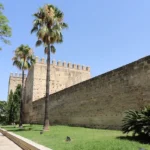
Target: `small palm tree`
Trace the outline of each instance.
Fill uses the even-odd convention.
[[[20,114],[19,127],[22,127],[23,111],[24,94],[24,74],[25,70],[27,70],[31,68],[31,67],[35,62],[35,58],[34,58],[32,49],[27,45],[20,45],[15,51],[15,55],[12,59],[13,61],[13,65],[14,65],[22,71],[22,84],[21,95],[20,110]]]
[[[130,110],[126,112],[126,115],[123,120],[123,124],[122,129],[123,133],[127,133],[128,134],[129,132],[133,132],[133,136],[134,136],[139,133],[141,132],[141,117],[139,112],[137,111]]]
[[[132,132],[134,137],[136,135],[140,136],[144,136],[142,135],[149,137],[150,137],[150,107],[145,107],[140,111],[135,111],[131,110],[126,112],[126,115],[123,120],[123,124],[122,129],[123,133],[127,133]]]
[[[36,43],[36,46],[40,46],[42,44],[44,45],[45,49],[44,51],[47,56],[47,65],[46,84],[46,90],[45,109],[45,113],[43,129],[45,130],[49,130],[49,120],[48,109],[48,105],[50,92],[50,83],[49,85],[50,77],[50,55],[51,53],[55,53],[56,50],[54,46],[55,43],[62,43],[63,41],[63,39],[62,30],[68,27],[69,26],[65,23],[63,21],[64,16],[62,12],[56,7],[52,5],[48,4],[41,8],[40,8],[38,12],[34,14],[35,20],[34,18],[33,27],[30,33],[36,32],[37,37],[38,39]]]

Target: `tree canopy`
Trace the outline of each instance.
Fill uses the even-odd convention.
[[[5,101],[0,101],[0,124],[2,124],[6,122],[7,114],[7,102]]]
[[[44,51],[47,55],[48,49],[48,45],[50,45],[51,43],[50,50],[53,53],[55,53],[56,50],[53,44],[57,43],[61,43],[63,42],[63,38],[62,31],[63,29],[68,28],[68,26],[64,21],[64,16],[63,12],[56,7],[50,4],[46,4],[48,5],[44,5],[44,7],[39,9],[39,11],[38,12],[34,14],[34,18],[35,18],[33,23],[33,27],[31,31],[31,33],[35,32],[38,38],[37,43],[36,41],[36,46],[40,46],[43,43],[45,47],[45,51]]]
[[[8,24],[9,22],[6,16],[3,15],[3,12],[4,8],[2,4],[0,2],[0,40],[3,42],[1,43],[10,44],[9,36],[10,38],[12,34],[11,28]],[[0,51],[2,48],[3,47],[0,47]]]
[[[14,123],[18,123],[19,121],[20,104],[21,96],[21,89],[22,89],[20,84],[18,84],[15,91],[13,93],[12,90],[10,91],[7,103],[7,111],[6,109],[7,113],[7,122],[8,124],[16,122]]]
[[[30,68],[35,62],[35,60],[32,49],[27,45],[23,45],[23,44],[19,46],[15,51],[15,56],[11,59],[13,59],[13,65],[14,65],[21,70],[26,70]]]

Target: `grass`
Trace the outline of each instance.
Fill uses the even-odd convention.
[[[131,137],[127,137],[123,135],[121,131],[107,130],[93,129],[78,127],[58,126],[52,126],[50,127],[50,131],[47,131],[42,134],[40,134],[40,130],[42,129],[42,125],[32,125],[32,129],[30,129],[30,125],[24,125],[24,129],[15,128],[12,126],[4,126],[3,128],[7,130],[15,133],[31,140],[35,141],[35,142],[46,146],[53,149],[54,150],[139,150],[139,148],[142,148],[146,150],[150,150],[150,146],[149,144],[145,144],[132,140],[131,141]],[[66,142],[66,138],[67,136],[71,137],[71,142]]]

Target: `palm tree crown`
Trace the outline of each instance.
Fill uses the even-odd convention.
[[[13,58],[13,65],[14,65],[21,70],[26,70],[30,68],[35,62],[35,58],[34,58],[32,49],[27,45],[22,45],[18,47],[15,51],[15,56]]]
[[[56,50],[54,46],[52,45],[55,43],[62,43],[63,41],[63,36],[61,32],[64,29],[68,27],[68,25],[67,24],[63,22],[64,15],[63,14],[58,8],[53,6],[54,5],[46,5],[42,8],[40,8],[38,12],[34,14],[35,19],[34,20],[33,25],[33,29],[32,27],[31,33],[36,32],[36,34],[38,38],[37,43],[36,41],[36,46],[40,46],[43,43],[45,47],[45,53],[47,53],[47,48],[49,44],[52,44],[50,48],[52,53],[55,53]]]

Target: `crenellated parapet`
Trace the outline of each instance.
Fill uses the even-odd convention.
[[[40,60],[38,56],[37,55],[35,61],[36,59],[36,63],[45,64],[46,64],[46,62],[45,58],[40,58]]]
[[[10,77],[22,78],[22,74],[18,73],[10,73]],[[24,74],[24,78],[28,77],[26,76],[28,75]]]
[[[51,65],[59,67],[65,67],[63,68],[73,69],[86,71],[90,72],[90,67],[77,64],[73,64],[69,62],[69,63],[58,61],[52,60]],[[39,57],[36,57],[36,63],[41,64],[45,64],[46,66],[46,60],[43,58],[39,59]]]

